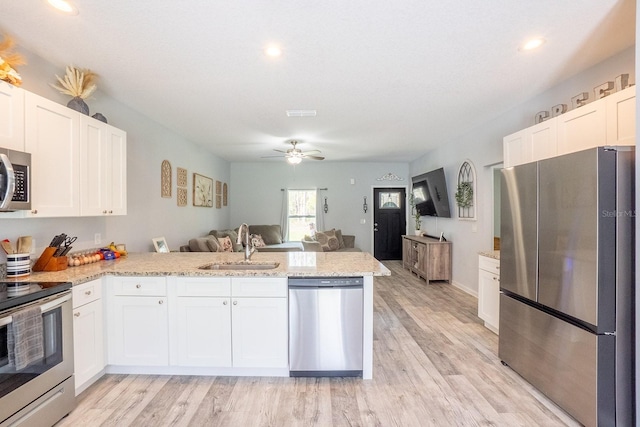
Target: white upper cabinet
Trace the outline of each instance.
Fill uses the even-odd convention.
[[[0,147],[6,148],[19,151],[25,151],[24,130],[24,90],[8,83],[0,81]]]
[[[601,100],[598,100],[567,112],[557,117],[558,135],[558,154],[565,154],[580,151],[589,148],[599,146],[606,145],[606,103]]]
[[[635,85],[603,98],[507,136],[503,140],[504,166],[508,167],[578,151],[598,146],[613,145],[635,145],[635,111]]]
[[[80,199],[81,203],[80,214],[84,216],[111,215],[126,215],[126,133],[107,124],[81,114],[80,131]]]
[[[25,151],[30,152],[32,165],[31,176],[32,210],[25,215],[36,217],[47,217],[78,216],[80,212],[79,193],[79,127],[80,113],[54,102],[29,92],[25,92]]]
[[[635,145],[636,125],[635,114],[636,116],[635,86],[623,91],[615,93],[605,98],[607,102],[607,145]]]

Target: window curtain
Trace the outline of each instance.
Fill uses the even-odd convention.
[[[324,217],[323,202],[323,198],[322,193],[318,188],[316,191],[316,224],[315,231],[324,231],[325,229]]]
[[[282,234],[284,241],[289,241],[288,232],[288,190],[286,189],[282,191],[283,195],[282,200],[282,205],[280,222]]]

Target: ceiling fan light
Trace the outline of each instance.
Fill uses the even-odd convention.
[[[286,159],[289,164],[295,165],[301,163],[302,159],[302,158],[297,156],[293,156],[291,157],[287,157],[287,159]]]

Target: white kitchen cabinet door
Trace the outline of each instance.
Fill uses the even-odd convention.
[[[635,86],[626,89],[608,96],[605,98],[607,106],[607,145],[635,145],[636,125],[636,117]]]
[[[0,81],[0,147],[20,151],[25,151],[24,128],[24,90],[5,82]]]
[[[113,296],[110,301],[112,313],[108,326],[108,334],[109,364],[118,365],[141,366],[167,366],[169,358],[168,337],[169,333],[168,324],[167,296]]]
[[[107,165],[109,180],[105,183],[107,200],[108,214],[115,215],[127,215],[127,145],[126,132],[109,125],[106,125],[106,133],[107,143],[105,147],[108,153],[105,157],[108,161]]]
[[[509,167],[514,166],[532,161],[532,149],[531,140],[528,128],[507,136],[503,140],[503,145],[504,167]]]
[[[118,129],[90,117],[81,115],[80,132],[80,214],[84,216],[113,215],[126,215],[126,133]]]
[[[231,328],[231,307],[230,298],[210,297],[177,297],[177,326],[178,366],[232,367]]]
[[[557,156],[557,118],[552,118],[528,128],[528,139],[530,140],[531,148],[531,161],[536,161]]]
[[[498,334],[499,326],[499,301],[500,289],[499,274],[495,273],[499,270],[499,261],[480,256],[480,262],[478,288],[478,317],[484,320],[485,326],[494,332]]]
[[[557,117],[558,134],[557,139],[558,155],[561,155],[579,151],[598,146],[606,145],[607,141],[606,122],[606,105],[605,100],[597,100],[563,114]]]
[[[32,209],[26,216],[39,217],[61,217],[78,216],[80,212],[79,193],[79,143],[80,117],[78,112],[29,92],[25,91],[25,151],[31,153],[32,164],[31,175]]]
[[[74,367],[76,394],[77,395],[88,386],[88,382],[101,372],[105,368],[104,353],[103,313],[102,300],[98,299],[73,309],[74,349]]]
[[[232,327],[233,367],[270,368],[288,368],[288,315],[287,298],[243,298],[233,297],[232,302]]]

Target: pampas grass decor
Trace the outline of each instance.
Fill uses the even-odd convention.
[[[57,75],[55,76],[60,84],[51,84],[51,86],[58,90],[63,94],[65,94],[75,98],[87,99],[97,88],[94,82],[98,76],[90,70],[77,68],[72,65],[66,66],[66,73],[63,79]]]
[[[25,64],[23,57],[19,54],[12,51],[15,44],[13,39],[9,35],[4,35],[3,39],[0,43],[0,80],[8,82],[18,87],[22,83],[22,79],[15,69],[15,65],[21,65]]]

